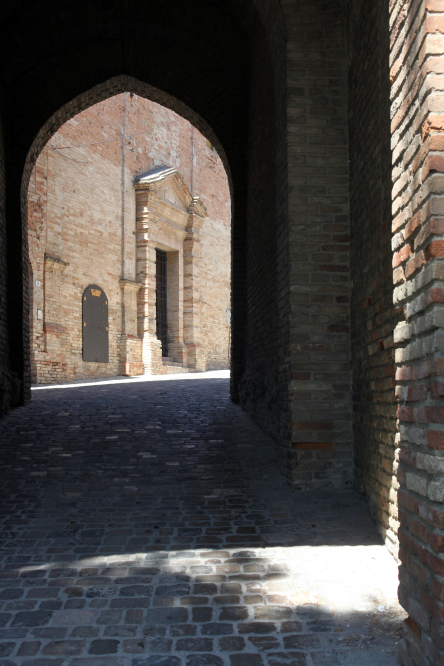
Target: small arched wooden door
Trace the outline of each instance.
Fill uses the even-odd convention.
[[[104,291],[99,286],[92,284],[87,287],[83,293],[82,308],[83,319],[82,323],[83,337],[83,361],[105,363],[109,362],[108,310],[108,300]]]

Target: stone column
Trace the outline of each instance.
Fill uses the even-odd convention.
[[[163,370],[161,344],[156,335],[156,256],[155,243],[149,240],[149,222],[148,203],[150,191],[142,186],[136,189],[136,280],[141,285],[138,293],[137,316],[137,325],[138,335],[142,342],[142,357],[145,374],[161,374]]]
[[[174,361],[181,364],[185,367],[187,366],[187,348],[184,343],[183,328],[183,250],[167,252],[167,292],[168,314],[168,357]]]
[[[200,342],[200,306],[199,273],[201,257],[200,240],[199,232],[203,223],[203,218],[196,213],[195,205],[199,199],[194,198],[188,210],[189,214],[186,237],[184,241],[184,294],[183,299],[184,313],[183,317],[184,339],[187,350],[187,367],[202,371],[206,371],[206,358],[205,351]]]
[[[391,46],[390,62],[392,90],[393,234],[394,302],[405,316],[395,329],[396,394],[398,399],[398,478],[400,580],[399,599],[409,615],[405,623],[406,632],[401,644],[401,659],[404,666],[444,664],[444,297],[444,81],[444,4],[438,0],[418,2],[399,0],[390,4]]]
[[[123,317],[120,344],[119,374],[126,376],[132,376],[144,374],[142,355],[142,341],[138,336],[137,305],[137,294],[141,287],[140,283],[131,280],[121,279],[120,284],[123,304],[122,313]]]

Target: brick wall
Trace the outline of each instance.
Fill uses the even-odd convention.
[[[391,48],[390,59],[393,204],[392,209],[394,302],[403,315],[394,332],[399,428],[399,556],[401,561],[399,599],[410,615],[406,623],[406,636],[400,648],[403,664],[427,666],[444,663],[444,611],[443,578],[444,476],[443,389],[443,329],[444,275],[443,254],[444,218],[443,214],[444,84],[442,74],[444,70],[444,3],[440,0],[419,0],[408,2],[395,1],[390,6]]]
[[[397,520],[396,481],[397,455],[395,382],[393,332],[401,313],[393,306],[393,278],[391,240],[391,161],[390,138],[389,17],[387,4],[382,1],[373,3],[363,2],[349,3],[348,23],[349,43],[349,111],[351,224],[351,323],[351,337],[353,372],[354,449],[356,485],[368,498],[371,514],[379,526],[391,552],[397,556]]]
[[[231,287],[231,200],[226,174],[222,162],[213,148],[199,132],[194,131],[192,138],[194,154],[192,193],[203,201],[208,214],[204,221],[200,231],[201,259],[199,270],[201,324],[200,329],[201,341],[206,353],[207,369],[221,369],[229,367],[229,330],[226,313],[231,307],[230,297]]]
[[[305,3],[289,2],[282,5],[285,35],[286,81],[279,79],[284,64],[278,48],[267,60],[268,43],[255,43],[250,126],[250,153],[252,164],[249,180],[249,220],[245,242],[245,253],[248,258],[246,320],[245,367],[239,387],[240,404],[281,444],[281,469],[294,488],[348,485],[352,479],[352,455],[349,351],[348,168],[346,118],[346,70],[343,16],[339,3]],[[281,91],[267,92],[274,75],[286,91],[284,111],[287,119],[282,119]],[[236,299],[241,281],[236,278]],[[275,154],[277,158],[273,165],[268,156]],[[272,115],[281,122],[270,124]],[[275,30],[280,23],[275,20],[271,22]],[[274,210],[269,202],[274,199],[276,203]]]
[[[120,94],[85,110],[62,126],[46,145],[38,158],[30,178],[28,192],[30,255],[33,277],[33,314],[31,318],[33,337],[32,364],[33,380],[41,383],[56,382],[79,377],[115,375],[119,373],[119,342],[122,329],[122,311],[120,278],[135,281],[135,197],[133,177],[161,164],[176,167],[187,185],[200,195],[208,211],[201,233],[202,258],[201,265],[201,315],[203,323],[201,341],[207,352],[207,369],[228,367],[228,330],[225,311],[230,307],[230,223],[231,201],[227,178],[221,160],[199,132],[192,130],[190,123],[171,111],[136,95],[126,95],[125,198],[124,207],[125,222],[123,268],[121,251],[122,235],[121,216],[122,212],[121,189],[123,98]],[[84,363],[82,359],[81,298],[83,291],[92,282],[104,288],[109,301],[109,324],[110,364]],[[42,320],[36,316],[39,310],[44,313]]]
[[[282,464],[287,477],[297,489],[321,486],[331,487],[349,485],[352,481],[352,464],[349,327],[349,224],[348,159],[346,115],[346,49],[343,16],[339,3],[310,2],[306,3],[286,3],[284,9],[287,26],[287,119],[289,291],[290,343],[287,356],[288,401],[285,416],[280,425],[285,446]]]

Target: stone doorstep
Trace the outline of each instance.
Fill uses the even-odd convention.
[[[194,369],[188,368],[178,365],[176,365],[164,364],[164,368],[166,369],[166,374],[175,374],[192,373],[197,371]]]
[[[163,365],[176,366],[183,367],[183,364],[178,362],[174,362],[171,357],[162,357],[162,363]]]
[[[187,373],[196,372],[196,369],[188,368],[182,364],[177,362],[172,361],[169,357],[162,357],[162,364],[166,371],[165,374]]]

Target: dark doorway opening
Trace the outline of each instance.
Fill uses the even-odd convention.
[[[102,288],[94,284],[88,286],[83,293],[83,324],[82,328],[83,336],[83,360],[87,362],[109,363],[109,357],[108,310],[108,300],[106,295]]]
[[[166,271],[167,253],[156,248],[156,334],[162,345],[162,357],[168,357],[168,343],[167,332],[168,328],[167,311],[167,275]]]

